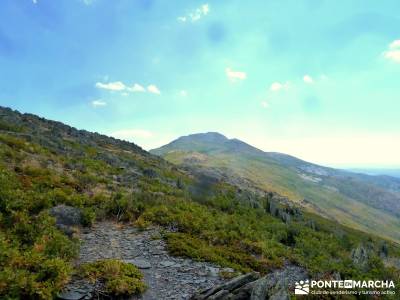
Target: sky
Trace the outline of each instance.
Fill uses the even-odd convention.
[[[287,153],[309,161],[329,166],[400,167],[400,2],[396,0],[268,0],[250,1],[228,0],[192,1],[184,0],[0,0],[0,105],[60,121],[72,126],[132,141],[146,149],[156,148],[182,135],[210,131],[219,132],[231,138],[238,138],[263,150]]]

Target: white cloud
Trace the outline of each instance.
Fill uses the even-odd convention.
[[[101,107],[103,107],[107,105],[108,104],[104,101],[100,99],[96,100],[93,100],[91,103],[94,108]]]
[[[397,63],[400,63],[400,49],[398,50],[390,50],[385,52],[384,55],[385,58],[393,61]]]
[[[125,84],[120,81],[115,81],[117,82],[113,82],[105,83],[97,82],[95,86],[98,88],[115,91],[121,91],[126,89],[126,88]]]
[[[144,87],[142,85],[135,83],[132,87],[128,88],[127,87],[128,91],[135,92],[144,92],[146,91]]]
[[[389,46],[390,49],[396,49],[400,48],[400,40],[394,40]]]
[[[37,4],[38,3],[37,0],[32,0],[32,1],[33,4]]]
[[[263,108],[268,108],[269,106],[268,102],[267,101],[263,101],[260,103]]]
[[[137,83],[130,87],[120,81],[116,81],[114,82],[110,82],[106,83],[98,82],[94,85],[98,88],[107,90],[112,91],[118,91],[122,92],[121,95],[126,96],[128,92],[146,92],[146,88],[145,88],[141,85]],[[147,87],[147,91],[154,94],[161,94],[161,93],[157,86],[153,84],[152,84]]]
[[[207,15],[208,14],[210,9],[209,10],[209,5],[207,4],[205,4],[201,6],[201,8],[203,15]]]
[[[153,137],[153,133],[150,131],[142,129],[122,129],[124,130],[119,130],[111,133],[111,137],[112,136],[116,138],[128,141],[133,141],[136,139],[147,139]]]
[[[289,88],[289,82],[283,83],[277,82],[273,82],[275,83],[272,83],[270,87],[270,91],[275,92],[280,91],[280,90]]]
[[[157,86],[152,84],[148,86],[147,89],[150,93],[156,94],[160,95],[161,93]]]
[[[239,71],[235,71],[229,68],[226,68],[225,73],[226,71],[226,76],[227,76],[229,80],[234,81],[239,80],[243,80],[247,78],[247,74],[245,72]]]
[[[309,75],[304,75],[303,80],[305,83],[310,84],[314,83],[314,82],[313,78]]]
[[[178,21],[183,23],[188,21],[195,22],[199,20],[203,17],[207,15],[210,11],[210,9],[209,4],[203,4],[198,8],[184,16],[181,16],[177,18]]]
[[[395,40],[389,45],[389,49],[383,53],[383,56],[387,59],[397,63],[400,63],[400,40]]]
[[[187,97],[188,96],[188,92],[185,90],[181,90],[179,93],[179,95],[183,97]]]

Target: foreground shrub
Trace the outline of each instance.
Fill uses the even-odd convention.
[[[88,278],[92,282],[98,282],[102,284],[108,294],[118,296],[124,296],[143,293],[146,289],[146,284],[142,281],[143,277],[142,273],[133,265],[114,259],[108,259],[84,264],[81,267],[81,276]]]

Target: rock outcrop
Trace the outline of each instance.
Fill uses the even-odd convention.
[[[352,250],[351,255],[352,260],[354,264],[362,268],[363,267],[368,263],[369,255],[367,248],[362,245],[359,245],[358,247]]]
[[[290,223],[292,219],[293,220],[298,220],[302,218],[302,214],[299,208],[295,207],[286,197],[279,196],[278,194],[272,193],[267,193],[266,196],[267,202],[267,206],[266,210],[272,215],[279,218],[286,223]]]
[[[258,273],[249,273],[235,278],[227,282],[196,294],[189,299],[193,300],[267,300],[290,300],[290,295],[289,290],[292,290],[296,281],[307,279],[307,274],[305,270],[296,266],[287,266],[280,270],[277,270],[261,278]]]
[[[82,214],[79,208],[77,208],[65,205],[58,205],[50,209],[49,213],[56,219],[56,226],[67,235],[71,237],[74,232],[74,227],[82,226]]]

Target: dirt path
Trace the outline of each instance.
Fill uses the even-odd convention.
[[[81,234],[82,245],[79,259],[79,263],[108,258],[117,258],[133,264],[140,268],[144,275],[148,288],[144,295],[138,299],[144,300],[181,299],[187,299],[197,291],[206,288],[222,283],[218,275],[220,270],[217,266],[204,262],[196,262],[189,259],[172,257],[167,253],[165,242],[159,238],[160,236],[158,228],[154,228],[144,231],[140,231],[134,227],[128,226],[122,227],[110,222],[103,222],[95,225],[91,230]],[[72,282],[61,297],[64,299],[90,299],[92,295],[90,290],[93,289],[87,283],[79,282]]]

